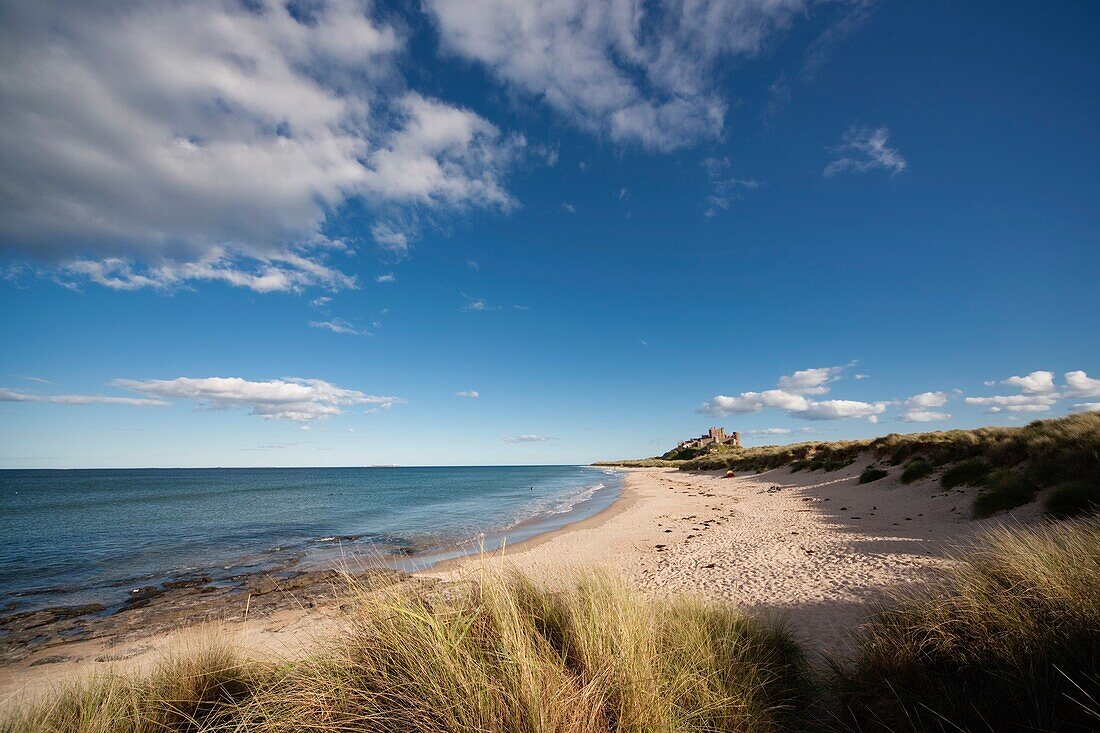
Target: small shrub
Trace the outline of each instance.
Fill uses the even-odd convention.
[[[888,471],[872,466],[865,469],[860,476],[858,483],[860,484],[864,484],[876,481],[887,476],[888,475]]]
[[[909,484],[926,477],[932,474],[934,470],[933,464],[922,458],[918,458],[909,461],[905,466],[901,476],[902,483]]]
[[[945,489],[950,489],[960,486],[978,486],[984,484],[991,470],[988,464],[980,459],[971,459],[957,464],[945,472],[941,478],[941,486]]]
[[[824,459],[817,458],[819,459],[814,459],[809,463],[808,468],[809,471],[814,471],[819,470],[824,468],[825,464]]]
[[[1099,512],[1100,508],[1100,482],[1096,481],[1079,480],[1065,483],[1058,486],[1046,497],[1045,508],[1046,513],[1058,517],[1066,517]]]
[[[805,469],[810,465],[810,461],[805,459],[793,461],[790,465],[790,472],[798,472]]]
[[[989,478],[986,486],[975,498],[972,511],[975,518],[982,518],[1029,503],[1034,499],[1038,487],[1023,475],[1013,470],[1006,469],[997,472]]]
[[[851,464],[854,461],[842,459],[836,459],[834,460],[826,460],[823,467],[826,472],[832,472],[843,468]]]

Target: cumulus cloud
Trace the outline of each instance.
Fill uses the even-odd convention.
[[[478,391],[474,390],[465,390],[454,393],[459,397],[476,399],[480,396]]]
[[[782,376],[779,380],[778,385],[780,389],[800,394],[822,394],[828,391],[828,383],[837,380],[847,367],[841,366],[817,368],[796,371],[790,375]]]
[[[396,282],[396,277],[394,273],[388,273],[377,276],[375,279],[377,283],[382,283]]]
[[[196,378],[180,377],[172,380],[153,380],[117,379],[113,384],[158,400],[177,399],[191,399],[210,409],[245,408],[252,414],[268,419],[282,419],[305,422],[340,414],[344,407],[356,405],[371,405],[373,409],[387,409],[405,401],[397,397],[371,395],[356,390],[341,388],[319,379],[290,378],[266,381],[251,381],[236,377],[218,377]]]
[[[1100,379],[1091,378],[1083,371],[1074,371],[1065,373],[1066,391],[1068,396],[1077,397],[1100,397]]]
[[[4,388],[0,388],[0,402],[26,402],[49,403],[71,405],[83,405],[104,404],[138,406],[167,406],[169,403],[161,399],[72,394],[50,395],[42,395]]]
[[[829,420],[855,418],[875,419],[884,412],[889,402],[867,402],[848,400],[815,400],[805,395],[820,395],[829,391],[828,384],[836,379],[846,367],[827,367],[801,370],[779,378],[779,388],[760,392],[750,391],[734,396],[719,395],[705,402],[699,409],[700,413],[718,416],[759,412],[768,408],[782,410],[792,417],[811,420]]]
[[[1006,379],[1001,382],[1002,384],[1016,387],[1025,393],[1032,394],[1043,394],[1055,392],[1055,386],[1053,380],[1054,376],[1052,372],[1048,371],[1035,371],[1025,376],[1013,376]],[[1097,380],[1099,385],[1100,380]],[[1067,373],[1067,380],[1069,376]]]
[[[1081,412],[1100,411],[1100,402],[1089,402],[1085,403],[1079,403],[1071,405],[1071,410],[1075,412]]]
[[[665,152],[722,135],[727,105],[720,88],[718,68],[731,58],[754,56],[807,9],[806,0],[708,0],[647,3],[595,0],[545,0],[535,3],[516,3],[509,0],[426,0],[426,8],[434,20],[446,51],[481,64],[496,78],[529,97],[536,98],[577,127],[609,138],[613,141]]]
[[[1058,398],[1058,395],[1002,395],[986,397],[964,397],[965,404],[984,406],[988,408],[988,412],[997,413],[1005,411],[1012,412],[1042,412],[1049,411]]]
[[[1060,400],[1066,397],[1087,397],[1100,396],[1100,380],[1090,379],[1084,371],[1074,371],[1065,373],[1065,392],[1058,392],[1054,381],[1054,374],[1050,371],[1038,370],[1024,376],[1013,376],[999,382],[1004,385],[1016,387],[1021,394],[1009,395],[997,395],[985,397],[965,397],[964,403],[986,407],[988,412],[994,413],[1007,412],[1047,412]],[[994,380],[988,380],[983,383],[987,386],[993,386],[999,383]]]
[[[521,443],[544,442],[554,440],[555,438],[534,434],[523,434],[519,435],[501,438],[505,443]]]
[[[898,150],[889,147],[889,129],[884,126],[876,128],[850,128],[843,136],[842,143],[831,150],[835,157],[824,169],[823,174],[827,178],[845,172],[862,173],[877,169],[887,170],[892,177],[904,173],[907,168],[907,162]]]
[[[332,257],[349,251],[346,243],[329,238],[325,227],[329,214],[350,200],[362,200],[386,220],[409,208],[431,212],[512,206],[502,179],[524,140],[506,136],[476,113],[406,90],[396,62],[406,43],[397,30],[374,17],[369,3],[339,0],[304,4],[199,0],[183,3],[40,2],[5,4],[0,36],[0,62],[6,72],[0,85],[0,246],[13,257],[32,261],[63,283],[90,281],[112,289],[175,288],[192,281],[217,281],[262,292],[355,286]],[[383,246],[407,250],[409,233],[392,228],[373,232]]]
[[[921,422],[940,421],[950,419],[951,415],[945,412],[938,412],[929,408],[941,407],[947,403],[948,399],[947,394],[941,391],[933,392],[929,391],[915,395],[907,399],[904,404],[906,409],[898,418],[905,422]]]

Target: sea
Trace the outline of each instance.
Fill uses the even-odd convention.
[[[99,603],[110,609],[123,603],[132,588],[198,577],[228,584],[246,574],[381,565],[408,571],[427,568],[440,561],[521,541],[595,514],[611,505],[621,490],[623,475],[615,470],[584,466],[522,466],[512,467],[221,468],[184,469],[0,470],[0,612],[15,613],[51,607]]]

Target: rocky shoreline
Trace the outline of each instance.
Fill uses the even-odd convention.
[[[335,570],[287,571],[248,574],[217,582],[206,576],[185,577],[132,589],[123,603],[112,606],[96,603],[53,607],[15,612],[11,605],[0,613],[0,665],[15,664],[35,655],[33,666],[78,660],[65,653],[66,646],[78,642],[98,640],[107,648],[128,644],[140,638],[210,621],[241,621],[247,618],[262,618],[284,609],[316,607],[336,603],[339,589],[347,584],[349,578],[366,585],[395,582],[408,576],[382,567],[349,574]],[[108,652],[95,661],[111,661],[141,653],[130,648],[125,655],[116,657]],[[40,657],[43,652],[55,648],[58,653]]]

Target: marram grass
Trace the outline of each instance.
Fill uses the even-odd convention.
[[[6,723],[5,731],[67,733],[174,733],[182,731],[349,731],[407,733],[558,731],[564,733],[710,731],[782,731],[801,716],[807,702],[807,671],[803,653],[781,626],[756,621],[728,607],[689,600],[654,602],[599,573],[583,574],[561,590],[550,590],[517,574],[485,573],[449,598],[419,593],[411,583],[380,590],[353,588],[348,629],[311,657],[279,663],[241,661],[222,643],[168,658],[145,677],[105,676],[57,690],[49,700],[25,707]]]
[[[487,570],[468,583],[425,594],[413,582],[372,589],[350,586],[347,628],[302,659],[249,661],[219,637],[172,651],[154,668],[133,676],[104,675],[57,688],[52,694],[10,711],[0,728],[5,733],[277,733],[428,733],[651,733],[823,731],[942,733],[950,731],[1100,731],[1100,519],[1056,522],[1034,528],[1002,527],[989,532],[935,580],[900,592],[855,631],[853,657],[833,659],[828,669],[810,675],[804,655],[781,625],[759,622],[727,606],[688,599],[652,600],[599,573],[583,573],[549,588],[518,574]]]

